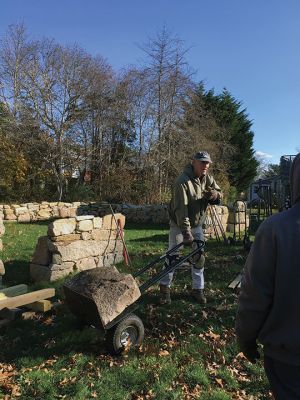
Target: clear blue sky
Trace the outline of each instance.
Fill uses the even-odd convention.
[[[0,37],[4,34],[9,24],[24,22],[32,38],[49,37],[56,39],[60,44],[70,44],[76,42],[93,55],[99,54],[105,58],[116,71],[130,64],[137,64],[142,55],[137,45],[145,42],[165,26],[174,34],[184,41],[186,47],[191,47],[186,59],[191,67],[197,71],[196,80],[204,80],[207,89],[214,88],[218,94],[225,86],[234,97],[242,102],[253,122],[254,140],[254,150],[269,155],[269,162],[278,163],[280,155],[300,152],[300,0],[143,0],[0,0]]]

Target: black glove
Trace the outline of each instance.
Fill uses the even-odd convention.
[[[192,234],[190,229],[185,229],[187,230],[182,231],[183,239],[183,244],[187,246],[192,246],[192,245],[194,238]]]
[[[217,200],[219,196],[219,192],[216,190],[209,187],[210,188],[206,188],[208,189],[204,191],[204,197],[209,201],[215,201]]]
[[[260,355],[258,351],[258,346],[255,339],[252,341],[241,343],[240,341],[239,344],[240,349],[246,358],[252,363],[256,363],[256,362],[260,357]]]

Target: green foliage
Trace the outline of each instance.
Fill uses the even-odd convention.
[[[236,201],[237,199],[238,201],[238,195],[239,195],[237,190],[236,187],[232,186],[230,186],[228,196],[228,203],[232,203]]]
[[[68,202],[74,202],[78,201],[87,202],[95,200],[95,195],[93,186],[89,184],[80,183],[72,181],[68,184],[68,189],[64,197],[64,200]]]
[[[270,178],[276,176],[280,174],[280,165],[278,164],[268,164],[266,168],[263,172],[261,177],[259,178],[264,179]]]
[[[208,387],[210,382],[209,379],[207,372],[204,367],[203,364],[197,364],[190,364],[185,368],[183,376],[185,381],[188,385],[192,387],[197,385],[197,384],[202,386],[203,387]]]
[[[228,167],[229,180],[232,186],[236,187],[239,192],[246,190],[257,174],[258,163],[254,156],[253,143],[254,134],[251,130],[252,123],[246,113],[246,109],[241,109],[242,103],[233,97],[228,90],[224,89],[221,94],[215,95],[213,90],[206,92],[203,91],[203,87],[200,87],[200,93],[203,97],[207,108],[214,116],[221,131],[225,131],[226,137],[225,141],[229,144],[228,149],[232,148],[232,150],[228,151],[226,163]]]
[[[199,399],[202,400],[230,400],[232,399],[231,396],[224,391],[222,390],[214,390],[201,396],[200,397]]]

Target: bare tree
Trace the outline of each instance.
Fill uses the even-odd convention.
[[[38,121],[42,130],[46,131],[52,139],[52,146],[49,147],[48,159],[52,166],[53,171],[56,177],[58,196],[60,201],[62,197],[65,183],[65,174],[69,162],[75,157],[74,148],[70,144],[72,140],[71,135],[74,134],[73,128],[79,117],[82,111],[82,99],[86,89],[83,75],[90,60],[88,56],[80,49],[76,47],[63,47],[50,40],[45,40],[35,43],[34,52],[29,63],[23,69],[23,75],[21,91],[23,101],[27,108],[30,108],[34,119]]]
[[[141,47],[147,57],[145,69],[149,76],[149,90],[152,94],[152,109],[150,115],[152,116],[155,136],[150,141],[149,156],[151,153],[151,161],[156,164],[158,179],[159,197],[162,201],[162,196],[169,184],[168,173],[172,160],[174,140],[174,134],[177,130],[177,123],[182,115],[182,101],[185,97],[188,90],[191,86],[191,74],[185,60],[187,50],[183,48],[183,42],[176,37],[172,37],[164,27],[161,32],[154,38],[150,39],[148,43]]]
[[[6,34],[0,43],[0,100],[9,105],[13,116],[17,117],[21,107],[21,97],[22,81],[24,77],[24,71],[26,66],[30,60],[32,52],[32,45],[28,40],[25,26],[21,23],[16,25],[10,25]]]

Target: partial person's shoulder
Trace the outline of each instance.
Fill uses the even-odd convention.
[[[215,180],[213,176],[209,174],[207,174],[206,177],[206,185],[209,186],[214,182],[215,182]]]
[[[190,179],[190,178],[187,174],[183,173],[177,177],[175,181],[175,185],[180,185],[185,183],[189,181]]]
[[[256,235],[265,234],[268,232],[275,231],[277,227],[281,227],[282,226],[282,222],[288,217],[288,211],[284,211],[270,216],[265,219],[260,225],[256,233]]]

